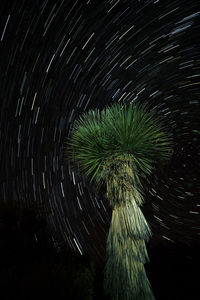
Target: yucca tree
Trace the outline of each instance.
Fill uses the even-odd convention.
[[[166,129],[155,112],[149,110],[145,105],[135,104],[124,105],[126,104],[115,103],[111,106],[106,107],[102,111],[95,109],[83,114],[74,124],[71,136],[68,140],[66,150],[67,158],[77,166],[79,172],[87,177],[90,181],[94,181],[98,189],[104,184],[106,188],[106,196],[112,208],[112,218],[109,233],[107,239],[107,261],[105,269],[104,284],[105,289],[112,299],[116,300],[141,299],[149,300],[154,298],[149,281],[146,275],[144,265],[148,260],[148,256],[145,243],[151,235],[151,232],[147,222],[140,208],[143,202],[142,191],[142,178],[150,174],[155,167],[154,163],[169,160],[172,150],[172,140]]]

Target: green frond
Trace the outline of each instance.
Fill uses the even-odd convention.
[[[122,156],[131,160],[133,169],[141,176],[151,173],[153,165],[156,161],[164,161],[170,158],[172,151],[172,139],[156,113],[152,111],[148,111],[145,105],[132,104],[122,106],[119,102],[100,111],[96,109],[83,114],[79,119],[75,121],[71,136],[67,144],[66,151],[66,157],[76,165],[78,165],[83,174],[84,174],[92,180],[96,180],[99,174],[103,169],[107,161],[112,161]]]

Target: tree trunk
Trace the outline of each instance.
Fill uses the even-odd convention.
[[[126,198],[124,202],[114,204],[112,218],[109,232],[107,240],[107,262],[105,270],[104,285],[105,289],[112,299],[117,300],[154,300],[154,298],[149,281],[146,275],[144,265],[148,260],[148,256],[145,244],[145,240],[147,241],[151,234],[150,229],[140,208],[137,204],[138,199],[134,199],[132,194],[126,192]]]

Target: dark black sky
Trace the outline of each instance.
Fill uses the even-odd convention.
[[[128,103],[132,101],[145,102],[162,116],[174,138],[174,154],[168,166],[159,166],[153,175],[144,182],[146,203],[142,209],[152,229],[153,235],[149,245],[153,247],[164,243],[169,245],[181,242],[191,245],[199,241],[200,228],[199,211],[200,213],[199,161],[200,65],[200,16],[199,1],[136,1],[129,0],[47,1],[0,1],[0,106],[0,172],[1,178],[0,199],[4,202],[11,198],[20,205],[34,202],[46,211],[48,221],[52,229],[60,239],[60,243],[67,240],[69,247],[82,254],[87,253],[100,257],[104,256],[105,239],[110,219],[110,211],[106,199],[95,193],[94,189],[77,176],[64,160],[64,144],[74,120],[84,111],[96,107],[102,108],[104,105],[119,101]]]

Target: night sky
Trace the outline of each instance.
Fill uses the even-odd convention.
[[[146,200],[143,210],[153,232],[149,247],[154,248],[160,245],[175,245],[180,242],[193,247],[199,243],[200,233],[200,187],[199,183],[200,173],[200,52],[200,10],[199,1],[176,1],[162,0],[158,1],[120,0],[25,1],[1,0],[0,5],[0,171],[1,178],[0,201],[6,203],[10,198],[21,206],[34,202],[43,209],[52,232],[52,238],[59,249],[65,241],[72,250],[80,254],[86,254],[103,259],[105,255],[105,241],[111,216],[111,212],[107,200],[82,178],[78,176],[65,160],[64,153],[64,144],[76,118],[83,112],[97,107],[101,109],[106,105],[117,101],[127,103],[134,101],[145,103],[156,110],[173,134],[174,144],[173,156],[168,165],[157,167],[152,176],[144,180],[144,196]]]

